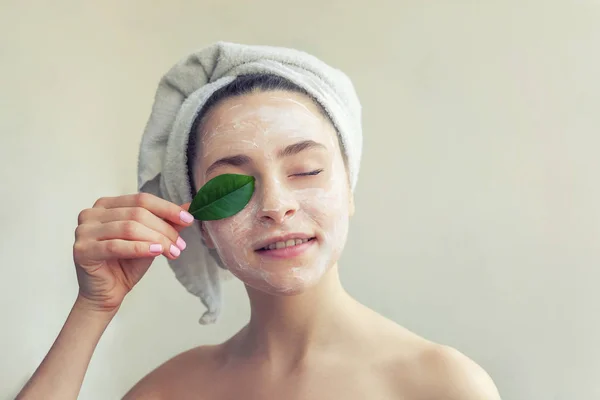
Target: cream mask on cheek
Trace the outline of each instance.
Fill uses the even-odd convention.
[[[196,165],[197,187],[220,174],[231,173],[251,175],[256,178],[254,194],[244,209],[229,218],[215,221],[204,221],[207,243],[215,248],[225,266],[247,285],[272,294],[296,294],[317,283],[325,273],[339,258],[347,238],[349,211],[349,190],[345,167],[340,153],[336,131],[310,100],[299,94],[289,93],[276,94],[264,92],[225,100],[212,111],[202,127],[199,155]],[[228,162],[206,173],[208,167],[222,158],[230,158]],[[280,151],[303,141],[302,150],[297,146],[283,156]]]

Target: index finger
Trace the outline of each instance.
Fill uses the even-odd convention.
[[[146,209],[155,215],[166,220],[178,225],[188,226],[193,223],[194,218],[188,211],[190,203],[187,203],[181,206],[149,193],[142,192],[140,193],[132,194],[114,197],[105,197],[97,200],[93,207],[96,208],[103,208],[108,209],[126,207],[140,207]]]

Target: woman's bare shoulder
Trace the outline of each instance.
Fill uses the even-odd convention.
[[[185,390],[193,393],[197,387],[202,387],[206,381],[210,379],[210,372],[214,372],[219,363],[222,353],[221,349],[222,345],[207,345],[197,347],[176,355],[153,370],[132,387],[123,398],[124,400],[137,399],[157,400],[162,399],[171,399],[178,393],[182,394],[178,398],[187,397],[180,391]]]
[[[402,393],[416,399],[425,398],[438,398],[468,400],[473,399],[500,400],[500,396],[494,383],[486,371],[474,361],[453,347],[432,342],[402,328],[394,346],[390,340],[386,347],[395,349],[388,352],[387,364],[388,378],[395,382],[398,388],[403,388]]]
[[[484,369],[474,361],[456,349],[445,345],[433,344],[422,352],[419,362],[421,371],[428,371],[422,375],[425,379],[424,386],[436,392],[426,394],[435,398],[441,398],[467,400],[500,400],[500,395],[492,379]]]
[[[467,400],[500,400],[496,386],[486,371],[474,361],[455,348],[430,341],[390,320],[383,318],[372,321],[378,332],[372,336],[371,354],[376,354],[376,367],[395,390],[406,398],[423,399],[439,398]]]

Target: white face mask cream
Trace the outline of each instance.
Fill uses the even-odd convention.
[[[336,263],[346,242],[351,201],[348,180],[335,129],[314,103],[304,95],[285,92],[262,92],[224,100],[212,109],[200,128],[200,142],[195,167],[196,187],[200,187],[209,180],[220,174],[233,173],[255,176],[255,192],[249,203],[242,211],[226,219],[203,222],[207,244],[215,248],[226,267],[247,285],[271,294],[296,294],[317,283],[327,270]]]

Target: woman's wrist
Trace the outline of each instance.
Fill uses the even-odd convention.
[[[118,311],[119,307],[109,308],[100,307],[92,302],[88,299],[80,294],[78,294],[74,304],[72,312],[81,315],[98,320],[110,321]]]

